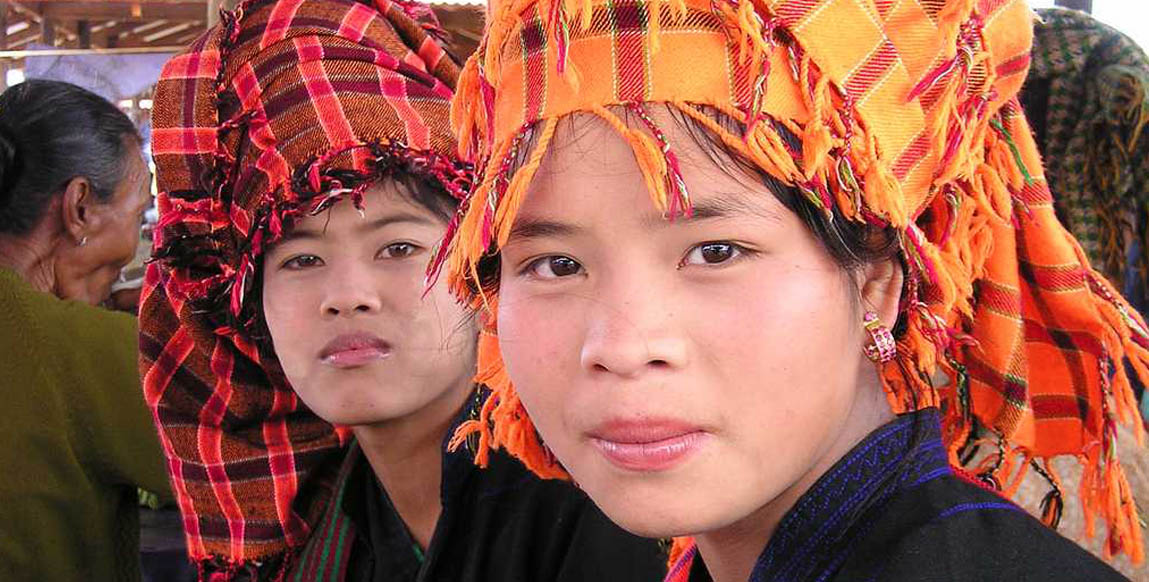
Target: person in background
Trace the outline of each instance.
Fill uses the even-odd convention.
[[[140,150],[140,140],[130,120],[112,104],[83,88],[57,81],[29,80],[0,94],[0,306],[1,400],[5,409],[0,422],[0,467],[0,578],[5,581],[138,580],[138,487],[172,498],[154,424],[139,391],[136,318],[96,307],[107,299],[120,271],[135,255],[143,211],[151,204],[149,173]]]

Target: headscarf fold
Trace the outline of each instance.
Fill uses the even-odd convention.
[[[1045,166],[1060,218],[1079,241],[1091,261],[1107,278],[1124,288],[1135,305],[1145,306],[1145,286],[1149,279],[1149,254],[1142,252],[1135,259],[1132,246],[1146,247],[1149,212],[1149,83],[1149,57],[1131,38],[1079,11],[1057,8],[1037,10],[1040,18],[1035,28],[1033,60],[1021,98],[1035,127],[1038,143],[1046,155]]]
[[[455,292],[485,314],[477,379],[493,390],[479,420],[464,426],[455,441],[479,434],[479,463],[490,448],[505,448],[541,476],[564,477],[564,470],[543,446],[506,373],[498,347],[497,289],[484,288],[479,265],[503,245],[559,119],[576,112],[599,116],[629,141],[655,204],[670,216],[690,209],[673,150],[646,112],[646,103],[666,104],[707,127],[740,156],[796,189],[823,212],[895,229],[909,276],[896,359],[879,370],[890,406],[897,414],[932,405],[942,408],[945,440],[955,465],[962,447],[977,434],[989,434],[999,452],[976,471],[1011,494],[1031,463],[1073,454],[1086,466],[1080,492],[1091,534],[1095,516],[1108,524],[1108,549],[1141,560],[1142,542],[1136,509],[1114,447],[1116,422],[1134,420],[1137,410],[1122,361],[1127,358],[1142,377],[1149,373],[1149,338],[1143,321],[1090,265],[1076,240],[1058,223],[1032,134],[1016,98],[1029,65],[1033,14],[1021,0],[505,0],[492,15],[482,44],[463,69],[452,116],[463,153],[475,159],[481,180],[462,206],[458,231],[450,242],[449,279]],[[745,131],[729,131],[705,112],[716,110],[741,123]],[[1046,521],[1055,522],[1057,497],[1052,498]],[[948,379],[941,387],[930,384],[940,371]],[[634,125],[621,121],[618,110],[627,110]],[[793,147],[783,136],[797,135],[800,147]]]
[[[317,213],[344,197],[359,205],[366,187],[397,172],[429,183],[459,198],[470,186],[470,167],[458,162],[449,128],[449,102],[459,69],[437,42],[438,26],[429,8],[416,2],[332,0],[246,1],[165,66],[155,95],[153,146],[157,168],[160,219],[141,303],[141,368],[146,400],[154,413],[183,519],[191,558],[201,564],[201,575],[275,577],[288,568],[292,549],[303,545],[329,491],[324,475],[339,462],[330,458],[347,436],[308,411],[291,389],[270,346],[262,319],[257,275],[262,254],[300,216]]]

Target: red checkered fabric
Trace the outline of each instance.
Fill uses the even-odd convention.
[[[141,304],[141,369],[146,399],[154,413],[183,517],[190,556],[200,563],[204,577],[281,572],[309,534],[309,525],[326,502],[326,464],[344,441],[344,434],[310,413],[291,389],[266,339],[257,289],[260,253],[301,215],[320,211],[342,196],[359,203],[363,189],[395,171],[422,176],[458,198],[469,188],[470,170],[455,159],[455,144],[448,130],[449,102],[459,69],[438,43],[438,26],[429,8],[418,3],[382,0],[246,1],[166,65],[155,94],[153,146],[157,167],[160,219]]]

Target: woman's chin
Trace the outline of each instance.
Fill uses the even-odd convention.
[[[408,407],[384,404],[349,406],[340,406],[321,411],[315,411],[320,417],[332,424],[340,426],[367,426],[384,424],[410,414]]]
[[[380,380],[377,376],[369,375],[345,382],[336,391],[318,394],[323,400],[316,402],[315,394],[311,394],[310,403],[305,399],[312,411],[329,423],[344,426],[365,426],[385,424],[393,421],[412,418],[423,414],[431,403],[425,394],[412,390],[404,390],[404,385]],[[454,414],[456,410],[450,410],[449,414]]]
[[[582,487],[611,521],[634,535],[650,538],[665,538],[696,535],[725,528],[759,509],[768,499],[749,488],[725,486],[721,483],[700,483],[696,475],[682,475],[677,479],[669,479],[660,483],[607,481],[594,483],[578,480]]]
[[[719,520],[710,515],[706,508],[715,505],[713,498],[698,505],[674,496],[666,497],[623,493],[608,499],[596,499],[597,504],[607,517],[620,527],[637,536],[649,538],[666,538],[691,535],[712,529]]]
[[[662,511],[655,513],[638,514],[637,512],[605,512],[608,517],[620,527],[633,534],[640,537],[660,539],[683,536],[690,536],[709,529],[700,520],[683,520],[677,515],[672,515],[677,509],[673,507],[666,507]]]

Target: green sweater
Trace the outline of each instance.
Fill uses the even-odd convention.
[[[131,581],[140,579],[137,486],[158,493],[165,500],[171,497],[160,444],[139,385],[137,329],[135,317],[57,298],[36,290],[11,271],[0,268],[0,580],[5,582],[32,581]]]

